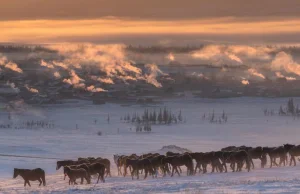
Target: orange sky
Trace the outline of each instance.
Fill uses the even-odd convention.
[[[271,21],[258,21],[238,20],[234,18],[226,18],[195,20],[182,20],[178,21],[166,20],[165,21],[117,19],[74,20],[34,20],[12,21],[0,21],[1,30],[0,33],[0,42],[56,42],[57,37],[83,37],[87,36],[91,37],[96,36],[121,35],[130,35],[141,34],[145,35],[162,34],[177,34],[181,35],[198,34],[208,34],[221,35],[219,36],[230,34],[248,35],[259,34],[277,34],[300,33],[300,19],[292,18],[285,20],[280,19]]]
[[[37,0],[0,0],[0,42],[12,42],[43,43],[69,41],[96,41],[105,37],[116,36],[121,42],[138,36],[149,37],[156,37],[155,40],[162,41],[167,35],[180,37],[183,40],[193,37],[227,41],[227,40],[234,41],[239,37],[243,37],[243,40],[251,41],[253,36],[257,38],[252,40],[260,42],[266,37],[271,41],[289,42],[293,41],[293,37],[298,40],[297,36],[300,32],[300,0],[288,0],[284,1],[280,0],[225,0],[206,0],[155,0],[151,1],[139,0],[47,0],[41,1]]]

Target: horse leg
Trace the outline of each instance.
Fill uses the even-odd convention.
[[[173,177],[175,169],[173,165],[172,167],[172,172],[171,177]]]
[[[203,174],[205,174],[207,171],[207,164],[203,163],[202,166],[203,170]]]
[[[143,171],[145,171],[145,174],[144,179],[146,179],[148,175],[148,169],[147,168]]]
[[[104,174],[101,174],[101,179],[103,183],[105,183]]]
[[[227,166],[225,161],[224,160],[223,164],[225,171],[226,174],[227,172]]]
[[[199,163],[198,167],[199,169],[199,173],[202,173],[200,172],[204,170],[200,167],[202,167],[200,163]],[[196,172],[196,171],[195,170],[195,172]]]
[[[197,172],[197,168],[199,168],[199,172],[200,170],[199,163],[197,161],[195,168],[195,170],[193,171]]]
[[[182,171],[179,165],[178,167],[181,174],[182,172]],[[176,167],[176,169],[177,169],[177,168]]]
[[[99,180],[101,175],[100,174],[102,173],[98,173],[97,185],[99,182]]]
[[[39,184],[40,182],[39,186],[43,185],[42,184],[42,182],[41,177],[39,180],[38,178]]]
[[[81,177],[81,184],[83,184],[83,177]]]
[[[233,162],[231,163],[232,167],[230,168],[232,168],[232,172],[235,172],[235,162]]]
[[[131,171],[132,181],[134,178],[134,170]]]
[[[293,156],[294,166],[296,166],[296,163],[295,156]]]
[[[187,175],[188,177],[191,173],[191,171],[189,167],[187,166],[186,165],[187,171]]]
[[[291,156],[290,159],[290,164],[289,164],[291,167],[293,160],[293,156]]]
[[[211,163],[212,169],[211,173],[214,173],[215,169],[215,165],[212,163],[214,162]]]
[[[270,168],[272,168],[273,164],[273,159],[270,155]]]
[[[252,159],[250,159],[252,165],[252,169],[254,169],[254,163]]]
[[[276,163],[276,158],[274,158],[274,164],[278,167],[279,166],[277,162]]]
[[[123,173],[122,172],[121,167],[119,169],[121,177]]]
[[[24,187],[26,187],[27,181],[28,180],[24,180]]]
[[[124,174],[123,174],[125,178],[126,174],[126,169],[125,164],[123,168],[124,168]]]
[[[176,166],[175,169],[178,175],[180,176],[180,174]]]
[[[30,181],[28,179],[27,181],[27,185],[28,184],[30,188],[31,186]]]

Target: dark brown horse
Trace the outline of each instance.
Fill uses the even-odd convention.
[[[249,173],[251,166],[251,159],[246,151],[242,150],[241,151],[233,152],[231,154],[227,160],[228,162],[229,160],[232,164],[233,171],[235,171],[235,164],[237,164],[237,167],[236,172],[241,171],[242,171],[243,164],[246,163],[246,168],[248,171]]]
[[[68,166],[64,166],[64,172],[69,178],[69,185],[72,184],[72,183],[77,185],[76,180],[76,179],[80,178],[83,184],[83,179],[86,179],[87,183],[90,184],[90,176],[89,174],[85,169],[81,168],[77,169],[73,169]]]
[[[155,177],[157,177],[158,171],[158,169],[162,169],[161,170],[164,175],[162,176],[166,176],[166,172],[170,173],[170,172],[169,168],[167,164],[162,164],[162,159],[166,157],[165,155],[158,155],[160,156],[156,156],[149,159],[150,161],[155,174]]]
[[[124,155],[119,155],[115,154],[117,155],[113,155],[115,164],[116,164],[118,171],[118,175],[122,175],[122,173],[121,169],[123,165],[122,162],[123,157],[127,157]]]
[[[180,153],[176,153],[169,151],[167,153],[166,151],[166,156],[177,156],[182,155]],[[182,172],[182,171],[180,167],[180,165],[178,168],[180,172],[181,174]]]
[[[105,182],[104,176],[106,167],[104,167],[106,166],[100,163],[94,163],[92,164],[88,164],[89,172],[90,175],[93,175],[98,174],[98,178],[97,183],[98,183],[100,179],[100,177],[103,183]]]
[[[78,161],[68,160],[63,160],[61,161],[57,161],[56,171],[57,170],[58,170],[62,167],[72,165],[76,165],[74,164]]]
[[[58,171],[61,167],[73,165],[77,165],[81,164],[90,163],[87,159],[81,159],[83,160],[75,161],[71,160],[67,160],[57,161],[56,171],[57,169]]]
[[[188,154],[183,154],[185,155],[172,156],[166,157],[162,159],[162,163],[165,164],[169,163],[172,167],[172,169],[171,178],[174,174],[174,171],[176,171],[180,177],[180,174],[177,168],[178,167],[182,166],[186,166],[187,168],[187,175],[193,175],[194,173],[194,168],[193,161],[192,157]]]
[[[131,175],[133,181],[134,175],[135,173],[137,177],[138,180],[139,178],[139,170],[144,170],[145,172],[144,180],[145,179],[146,179],[148,175],[148,173],[154,174],[152,166],[150,160],[146,158],[144,159],[131,159],[127,158],[126,161],[126,165],[132,167]],[[125,175],[126,177],[126,174]]]
[[[124,174],[123,172],[124,178],[127,174],[127,169],[129,166],[130,170],[131,173],[132,169],[131,165],[127,165],[127,159],[136,160],[140,157],[135,154],[131,154],[130,156],[126,156],[122,157],[122,160],[120,161],[122,166],[123,166],[124,170]]]
[[[259,146],[259,147],[254,148],[250,148],[250,146],[247,150],[246,148],[245,150],[249,155],[251,159],[252,169],[254,169],[254,166],[253,159],[260,159],[261,161],[261,166],[263,169],[265,164],[263,156],[264,155],[263,152],[263,148]]]
[[[235,146],[227,146],[229,147],[222,148],[221,151],[226,152],[236,151],[238,148]]]
[[[110,171],[111,164],[109,159],[105,158],[98,157],[97,159],[96,157],[96,159],[93,163],[97,162],[95,163],[100,163],[104,165],[106,169],[106,177],[109,175],[111,178],[111,169]]]
[[[43,183],[44,186],[46,186],[45,173],[45,171],[44,170],[40,168],[32,169],[33,170],[27,169],[22,169],[14,168],[14,171],[13,178],[15,178],[20,175],[24,180],[24,186],[25,188],[27,183],[31,188],[30,182],[28,181],[39,181],[40,184],[39,185],[40,187]]]
[[[285,149],[289,151],[288,152],[290,155],[291,156],[290,161],[290,167],[292,164],[292,162],[294,162],[294,166],[296,166],[296,161],[295,157],[300,156],[300,145],[295,146],[297,145],[288,144],[284,144]]]
[[[285,167],[286,161],[288,150],[283,146],[278,146],[280,147],[271,148],[265,147],[263,148],[264,152],[265,152],[269,155],[270,159],[270,167],[271,169],[274,163],[276,166],[280,166],[282,164],[284,164]],[[276,158],[280,158],[280,160],[279,164],[278,163],[277,165]]]

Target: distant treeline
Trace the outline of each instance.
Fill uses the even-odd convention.
[[[130,45],[126,47],[126,50],[139,53],[186,53],[201,49],[206,45],[192,46],[188,46],[190,45],[184,46],[147,46],[134,46]]]
[[[280,106],[278,112],[274,111],[273,109],[269,110],[270,109],[264,109],[264,115],[266,116],[270,116],[277,115],[277,114],[281,116],[300,116],[300,109],[298,105],[295,105],[294,100],[295,99],[291,98],[287,101],[286,107]]]
[[[52,50],[42,46],[38,45],[0,45],[0,53],[5,53],[22,52],[47,52],[54,53],[57,51]]]
[[[193,46],[189,45],[183,46],[162,46],[158,45],[148,46],[137,45],[139,46],[128,45],[126,48],[127,51],[130,51],[138,53],[188,53],[193,51],[200,50],[206,46],[208,45],[206,44],[199,44],[201,45]],[[270,54],[275,54],[280,50],[287,52],[291,54],[300,54],[300,47],[298,46],[281,46],[267,45],[264,47],[269,48],[271,48],[276,49]]]
[[[125,115],[126,116],[119,118],[123,121],[128,123],[139,124],[146,124],[144,123],[151,124],[159,124],[163,125],[176,124],[180,123],[185,122],[185,119],[183,119],[182,111],[180,110],[178,114],[179,115],[176,115],[170,110],[165,107],[164,108],[160,108],[158,112],[157,113],[155,109],[153,110],[151,110],[145,109],[143,114],[139,115],[138,113],[135,113],[131,115],[129,113]]]

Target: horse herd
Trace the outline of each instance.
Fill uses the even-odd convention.
[[[159,172],[160,172],[164,178],[167,174],[172,177],[176,172],[179,176],[182,172],[181,166],[185,166],[187,170],[187,176],[195,175],[198,172],[207,173],[207,166],[210,165],[212,170],[211,172],[228,172],[227,163],[233,172],[237,172],[242,171],[244,165],[248,172],[252,169],[254,169],[253,159],[259,159],[261,162],[261,168],[265,168],[269,155],[270,167],[276,166],[287,165],[289,156],[290,160],[290,165],[296,165],[296,157],[300,155],[300,145],[285,144],[277,147],[263,147],[231,146],[223,148],[219,151],[205,152],[192,152],[178,153],[168,152],[164,155],[157,153],[149,153],[138,156],[137,154],[125,155],[112,155],[118,171],[118,175],[126,176],[129,169],[132,180],[136,177],[138,180],[140,174],[144,174],[144,180],[149,175],[156,179]],[[81,179],[81,184],[86,180],[87,184],[91,184],[91,175],[97,175],[97,183],[101,180],[104,184],[105,180],[104,177],[111,176],[111,164],[109,159],[98,157],[99,158],[89,157],[87,158],[78,158],[78,160],[69,160],[57,161],[56,171],[63,167],[64,179],[69,176],[69,184],[77,184],[75,179]],[[24,186],[30,185],[29,181],[38,181],[45,186],[46,184],[44,170],[39,168],[31,170],[25,169],[18,169],[14,168],[14,179],[19,175],[24,179]],[[279,159],[279,163],[277,163],[277,159]]]

